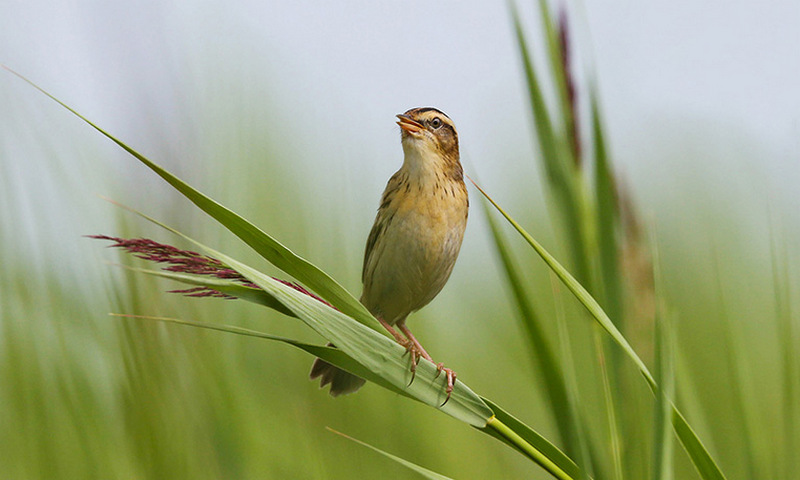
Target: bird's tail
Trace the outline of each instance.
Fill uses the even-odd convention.
[[[340,369],[317,357],[314,362],[309,377],[313,380],[320,377],[320,388],[324,387],[329,384],[331,385],[330,392],[331,397],[355,392],[366,383],[364,379]],[[329,343],[328,346],[334,346]]]

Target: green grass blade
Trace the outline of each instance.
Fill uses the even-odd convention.
[[[534,121],[535,131],[541,151],[541,163],[553,193],[559,199],[556,205],[560,210],[562,219],[578,278],[585,282],[589,280],[589,271],[582,228],[583,223],[580,211],[580,200],[577,188],[574,162],[567,159],[569,149],[559,142],[555,132],[527,43],[518,14],[512,4],[511,14],[529,93],[530,106]]]
[[[669,431],[672,412],[670,401],[674,394],[674,375],[672,361],[672,342],[670,336],[670,330],[666,323],[665,317],[662,313],[656,320],[655,339],[655,371],[661,387],[656,397],[656,403],[654,411],[652,479],[657,480],[672,480],[672,436]]]
[[[528,46],[519,16],[512,3],[511,12],[517,43],[520,50],[520,55],[523,65],[529,95],[530,107],[533,114],[537,137],[543,155],[542,160],[547,175],[554,184],[560,184],[566,181],[564,174],[558,163],[559,157],[556,137],[550,116]]]
[[[261,288],[291,311],[298,318],[337,346],[348,358],[381,378],[380,386],[388,382],[392,389],[438,409],[487,433],[494,429],[494,436],[503,440],[534,460],[559,479],[570,480],[571,476],[564,474],[562,464],[567,468],[574,463],[549,442],[531,429],[504,412],[500,415],[510,423],[511,428],[497,418],[490,407],[461,381],[456,383],[450,399],[445,405],[441,405],[444,393],[445,381],[431,362],[422,359],[417,367],[416,379],[409,384],[410,374],[404,348],[325,304],[200,243],[149,217],[134,211],[139,215],[196,245],[210,256],[222,262]],[[345,366],[346,370],[358,375],[359,370]],[[334,353],[326,351],[320,357],[327,359]],[[230,326],[223,331],[232,331]],[[363,375],[368,381],[371,376]],[[492,422],[491,429],[485,428]]]
[[[511,253],[500,229],[488,208],[488,204],[484,200],[483,204],[487,221],[510,288],[514,297],[523,329],[526,333],[531,353],[544,379],[545,390],[550,402],[550,408],[558,426],[561,437],[569,451],[576,451],[575,422],[568,407],[568,397],[561,366],[545,334],[541,319],[530,302],[515,262],[511,259]]]
[[[547,48],[547,55],[558,96],[560,117],[563,123],[563,131],[570,142],[573,140],[572,135],[576,119],[569,97],[568,84],[568,73],[565,69],[569,67],[564,62],[564,60],[560,36],[560,29],[556,29],[556,21],[550,11],[548,0],[539,0],[539,10]],[[568,152],[570,156],[577,154],[577,148],[569,148]],[[573,157],[567,159],[565,155],[564,161],[569,160],[574,164],[578,164],[578,159]]]
[[[439,374],[435,365],[427,360],[420,360],[414,381],[412,382],[406,350],[394,341],[357,322],[350,317],[306,295],[230,258],[208,249],[210,253],[275,297],[308,325],[364,366],[421,401],[474,426],[483,426],[493,413],[462,381],[457,381],[449,401],[441,407],[445,399],[446,378]]]
[[[760,449],[756,447],[765,443],[757,441],[758,435],[754,420],[755,414],[748,406],[752,406],[751,402],[746,401],[746,390],[743,385],[742,379],[750,378],[744,361],[746,348],[735,336],[735,322],[730,314],[725,297],[717,251],[715,247],[711,256],[720,305],[720,313],[727,325],[723,330],[722,340],[725,346],[724,350],[731,389],[728,395],[728,402],[732,407],[742,427],[743,458],[749,478],[775,477],[775,475],[763,475],[768,471],[763,468],[771,463],[766,461],[759,462]]]
[[[136,272],[169,279],[190,285],[201,286],[209,288],[232,296],[237,298],[271,308],[284,314],[290,316],[295,316],[293,312],[288,309],[275,298],[262,290],[248,287],[234,281],[211,277],[199,276],[166,271],[145,269],[125,266],[126,269]]]
[[[623,350],[630,359],[635,364],[653,392],[657,394],[658,386],[649,370],[624,337],[615,326],[597,302],[575,278],[548,252],[490,197],[478,185],[473,182],[478,189],[495,207],[533,248],[599,324]],[[723,474],[705,447],[675,405],[672,403],[672,423],[677,435],[702,477],[707,480],[725,478]]]
[[[550,268],[575,296],[585,308],[622,348],[636,365],[651,386],[655,385],[652,375],[646,366],[597,302],[581,284],[542,246],[529,234],[486,193],[483,189],[473,182],[476,187],[484,196],[511,224],[535,250]]]
[[[555,310],[556,324],[558,332],[559,350],[563,363],[568,399],[568,406],[574,418],[580,418],[579,407],[583,405],[580,396],[574,357],[574,351],[572,347],[566,319],[564,313],[564,308],[559,286],[551,274],[552,293],[556,301]],[[580,480],[585,480],[597,474],[595,469],[601,466],[596,464],[595,450],[589,446],[589,438],[587,434],[586,421],[576,424],[577,451],[576,457],[582,467]],[[607,477],[601,472],[600,478]]]
[[[322,302],[276,280],[157,221],[139,212],[133,212],[190,242],[243,276],[280,302],[298,318],[357,362],[409,395],[426,404],[435,407],[448,414],[473,426],[484,427],[494,412],[462,381],[457,381],[450,398],[444,405],[446,380],[433,363],[423,359],[419,361],[413,383],[405,347]]]
[[[498,421],[517,435],[538,452],[551,463],[568,478],[580,478],[580,468],[566,455],[554,445],[530,427],[526,425],[504,410],[498,405],[487,398],[482,397],[484,402],[493,410]],[[490,428],[486,428],[481,431],[498,439],[521,451],[518,445],[511,442],[508,437],[502,436],[495,430]],[[527,455],[529,453],[522,451]]]
[[[693,464],[703,479],[708,480],[723,480],[726,478],[696,434],[678,409],[672,403],[672,425],[685,451],[688,453]]]
[[[602,303],[610,318],[616,320],[620,326],[623,320],[623,294],[622,275],[620,271],[620,248],[618,235],[619,219],[619,211],[615,180],[608,156],[603,127],[595,94],[591,94],[591,123],[594,151],[594,175],[595,215],[591,217],[596,231],[596,244],[600,281],[597,295],[601,295]],[[620,401],[615,400],[615,391],[610,388],[612,377],[617,385],[621,374],[621,352],[617,349],[609,350],[608,361],[603,363],[603,379],[605,396],[610,405],[608,413],[611,430],[616,473],[619,479],[622,473],[621,465],[619,434],[621,426],[618,422],[625,418]],[[604,349],[607,342],[598,342],[598,349]]]
[[[328,430],[347,439],[372,450],[398,463],[419,474],[423,477],[432,480],[451,480],[450,478],[427,469],[404,459],[391,454],[369,444],[327,427]]]
[[[615,182],[609,161],[604,132],[596,99],[593,95],[591,105],[592,128],[594,141],[595,170],[596,220],[598,236],[598,246],[605,308],[611,318],[622,319],[622,292],[621,275],[619,269],[619,247],[616,233],[619,222],[618,203]]]
[[[149,168],[201,209],[241,239],[269,262],[299,281],[328,301],[338,309],[370,328],[383,333],[379,324],[359,301],[331,277],[310,262],[297,255],[250,222],[184,182],[154,162],[148,159],[109,133],[45,90],[23,76],[4,66],[5,69],[17,76],[53,100],[119,146]]]
[[[652,479],[657,480],[672,480],[673,441],[668,428],[672,417],[672,405],[670,399],[674,397],[675,390],[674,345],[672,324],[662,305],[658,302],[656,309],[654,338],[655,352],[655,375],[661,387],[656,394],[656,403],[654,411]],[[654,286],[656,293],[655,297],[660,299],[661,284],[660,261],[658,255],[658,250],[655,246],[653,250]]]
[[[376,384],[393,392],[415,400],[416,399],[372,372],[361,365],[339,349],[332,347],[315,345],[288,338],[273,335],[257,331],[229,325],[186,320],[166,317],[159,317],[139,315],[132,315],[112,314],[112,316],[124,318],[139,319],[186,326],[263,339],[284,343],[300,349],[314,356],[322,359],[336,366]]]
[[[601,369],[601,377],[603,389],[603,394],[606,404],[605,408],[607,420],[609,427],[609,445],[611,452],[614,467],[613,478],[618,480],[622,480],[623,476],[622,437],[620,433],[618,412],[620,407],[619,403],[615,401],[605,354],[605,338],[601,338],[601,332],[595,331],[594,337],[595,345]]]

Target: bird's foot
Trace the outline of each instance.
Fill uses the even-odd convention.
[[[420,350],[415,342],[409,339],[404,339],[398,342],[407,350],[404,355],[409,355],[411,362],[410,370],[412,374],[412,376],[408,386],[412,384],[415,378],[417,366],[420,358],[425,358],[427,354],[424,350]]]
[[[417,343],[408,340],[400,343],[406,348],[406,354],[410,355],[411,361],[411,369],[412,377],[408,385],[410,386],[415,379],[417,366],[420,358],[425,358],[433,363],[431,359],[424,350],[420,350]],[[447,382],[446,389],[446,397],[444,401],[439,407],[443,407],[449,400],[453,391],[457,376],[456,372],[449,368],[446,368],[443,363],[436,363],[437,373],[435,379],[443,372],[445,373]]]
[[[437,373],[436,378],[443,372],[445,372],[447,383],[446,392],[447,396],[444,402],[439,407],[443,407],[449,400],[455,384],[457,376],[456,372],[449,368],[444,367],[444,363],[437,363]]]
[[[397,326],[402,331],[402,335],[384,320],[378,317],[380,322],[392,335],[398,343],[406,349],[405,354],[410,355],[411,365],[410,370],[412,375],[409,386],[413,383],[416,375],[417,366],[421,357],[433,363],[435,363],[432,358],[422,346],[409,329],[406,327],[404,322],[398,322]],[[456,381],[457,375],[453,370],[445,367],[443,363],[436,363],[437,371],[436,379],[444,371],[447,380],[446,393],[446,399],[440,406],[444,406],[450,399]]]

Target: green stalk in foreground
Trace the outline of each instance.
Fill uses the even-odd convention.
[[[144,239],[127,240],[113,237],[97,236],[93,238],[117,242],[113,246],[122,248],[140,258],[160,263],[168,271],[133,270],[166,278],[202,288],[173,291],[193,296],[222,296],[208,293],[218,293],[230,298],[238,298],[271,308],[303,321],[327,338],[336,341],[341,348],[324,347],[233,326],[219,325],[157,317],[132,317],[214,330],[282,342],[296,347],[393,392],[435,407],[442,392],[441,379],[435,377],[433,384],[424,378],[435,375],[435,366],[428,367],[420,363],[419,379],[407,386],[408,369],[397,346],[332,308],[323,301],[298,286],[261,274],[253,269],[203,245],[136,211],[140,215],[193,243],[212,256],[206,256]],[[570,459],[543,437],[486,399],[470,399],[474,394],[460,381],[454,394],[452,406],[438,406],[440,410],[502,440],[515,448],[558,479],[572,479],[577,478],[564,471],[577,472],[578,468]],[[353,336],[366,335],[367,339],[359,340]],[[383,352],[386,347],[394,349],[391,353]]]
[[[540,451],[535,448],[514,431],[495,417],[497,416],[492,416],[487,423],[487,428],[490,428],[516,447],[523,453],[550,473],[556,478],[563,480],[571,480],[573,478],[561,469]]]
[[[596,321],[605,330],[635,364],[645,379],[648,386],[654,394],[659,395],[660,388],[650,371],[598,303],[574,277],[540,244],[526,231],[476,183],[470,178],[471,182],[481,193],[507,220],[536,252],[580,302]],[[708,451],[675,404],[670,399],[672,425],[677,436],[701,477],[706,480],[722,480],[726,478]]]

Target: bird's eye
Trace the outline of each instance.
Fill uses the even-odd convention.
[[[432,120],[431,120],[430,124],[432,128],[436,129],[440,128],[442,124],[442,120],[438,117],[436,117]]]

